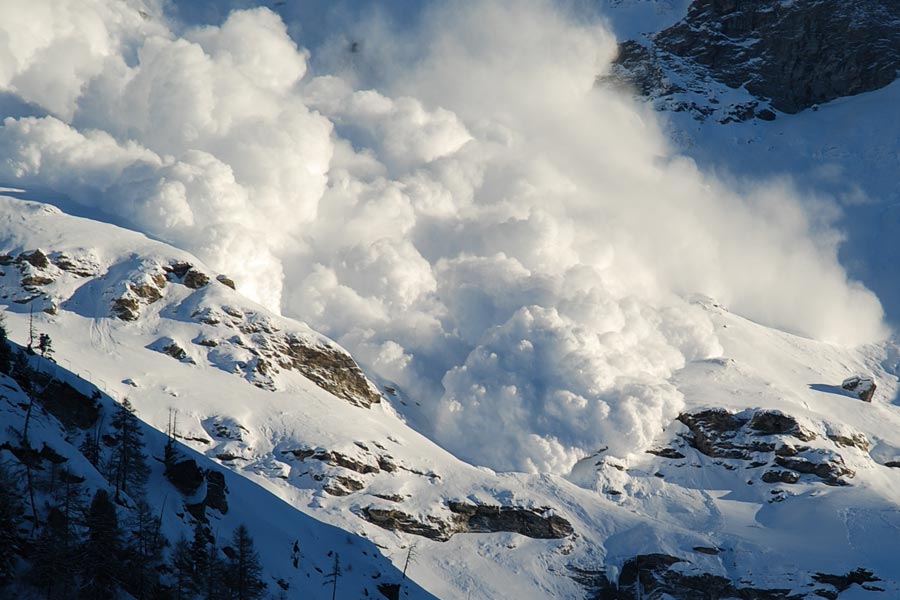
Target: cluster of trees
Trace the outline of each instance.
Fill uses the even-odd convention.
[[[103,427],[102,416],[85,432],[70,432],[84,437],[80,451],[105,479],[108,486],[90,489],[83,478],[69,471],[68,460],[43,444],[38,451],[29,440],[27,428],[33,410],[41,409],[37,386],[45,385],[46,375],[31,366],[27,350],[15,351],[6,338],[6,331],[0,314],[0,371],[16,380],[30,398],[18,445],[4,444],[5,464],[0,463],[0,594],[28,595],[28,590],[50,600],[102,600],[120,597],[123,591],[138,599],[181,600],[255,600],[262,597],[266,588],[259,559],[247,527],[239,526],[227,546],[219,547],[205,523],[196,520],[192,541],[182,537],[173,546],[163,533],[161,521],[147,501],[145,491],[150,473],[141,425],[128,399],[116,406],[107,428]],[[50,352],[49,340],[42,353]]]

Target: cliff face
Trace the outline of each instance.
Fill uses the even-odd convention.
[[[682,21],[643,40],[623,42],[613,73],[638,86],[641,93],[657,98],[695,89],[708,78],[736,90],[743,87],[759,101],[785,113],[795,113],[820,103],[881,88],[895,80],[900,72],[900,3],[890,0],[872,0],[860,3],[837,0],[694,0]]]

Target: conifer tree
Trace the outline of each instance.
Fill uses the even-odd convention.
[[[245,525],[241,524],[235,531],[232,538],[232,552],[228,566],[228,580],[231,596],[237,600],[254,600],[261,598],[266,586],[261,577],[262,573],[259,556],[254,547],[252,539]]]
[[[17,555],[20,549],[21,540],[19,534],[19,527],[22,521],[23,511],[22,503],[18,493],[18,487],[4,466],[0,464],[0,591],[10,581],[14,573]]]
[[[176,542],[172,550],[171,565],[171,570],[174,579],[172,593],[174,600],[186,600],[194,598],[197,588],[194,582],[194,574],[196,566],[190,543],[183,535]]]
[[[106,600],[114,597],[121,571],[120,557],[121,549],[121,536],[116,509],[105,490],[99,489],[94,496],[86,519],[87,531],[87,539],[84,544],[83,552],[82,581],[80,597],[89,600]]]
[[[223,576],[225,567],[215,544],[211,542],[202,522],[198,520],[195,524],[193,540],[190,545],[193,565],[193,580],[194,588],[201,598],[205,600],[216,600],[224,596]]]
[[[159,584],[158,569],[162,561],[162,553],[167,541],[160,533],[160,519],[152,514],[152,509],[146,501],[140,499],[131,514],[128,526],[128,538],[126,544],[126,552],[125,587],[136,598],[140,600],[152,597]]]
[[[116,432],[111,464],[116,485],[116,496],[118,500],[120,491],[135,497],[141,494],[149,476],[149,468],[146,461],[146,456],[143,451],[144,447],[140,425],[130,401],[126,398],[117,409],[111,423]]]
[[[45,333],[41,333],[39,336],[38,347],[42,357],[48,359],[52,361],[52,356],[53,352],[52,341],[49,335]]]
[[[14,358],[13,351],[8,340],[8,332],[4,315],[0,312],[0,373],[10,374],[11,368],[11,363]]]
[[[83,536],[80,522],[85,510],[81,488],[66,471],[64,475],[64,484],[47,509],[47,515],[37,539],[33,544],[29,558],[31,563],[30,579],[34,582],[48,599],[69,598],[76,588],[76,578],[82,567],[82,552]]]

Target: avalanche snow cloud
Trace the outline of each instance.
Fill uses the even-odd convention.
[[[416,424],[458,456],[493,468],[565,472],[577,460],[605,446],[619,455],[644,448],[680,410],[684,398],[668,381],[686,362],[715,356],[721,351],[710,320],[688,299],[699,292],[752,319],[801,334],[845,344],[872,342],[885,334],[878,298],[848,278],[835,257],[839,235],[829,227],[830,205],[798,195],[786,181],[736,186],[709,176],[670,150],[651,113],[594,85],[615,52],[615,41],[599,22],[578,18],[542,0],[459,1],[429,8],[402,31],[377,18],[350,22],[319,48],[316,64],[278,15],[265,8],[234,11],[213,25],[184,25],[151,0],[6,0],[0,9],[0,107],[8,107],[0,132],[0,183],[54,188],[85,210],[173,242],[237,279],[241,291],[338,339],[374,374],[401,387],[422,405]]]

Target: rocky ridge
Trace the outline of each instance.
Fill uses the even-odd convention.
[[[190,306],[189,318],[196,322],[201,332],[189,341],[163,335],[147,346],[190,365],[203,361],[239,375],[258,387],[271,390],[279,389],[278,374],[283,371],[298,372],[321,388],[357,406],[368,407],[380,401],[381,395],[349,355],[324,337],[280,324],[257,308],[250,308],[233,289],[233,282],[225,276],[212,277],[190,262],[176,259],[146,258],[102,268],[96,256],[90,251],[75,253],[34,249],[0,256],[0,294],[14,302],[53,315],[65,304],[72,310],[78,310],[76,295],[80,287],[91,284],[105,286],[104,294],[109,300],[108,313],[98,308],[99,315],[133,323],[163,311],[174,311]],[[180,290],[168,299],[173,285]]]
[[[709,409],[679,415],[678,420],[687,429],[679,436],[686,445],[709,457],[717,459],[716,464],[733,471],[742,463],[744,468],[757,469],[765,468],[759,478],[764,483],[798,483],[804,475],[811,475],[829,486],[845,486],[856,474],[847,465],[839,450],[850,446],[865,453],[869,446],[865,436],[856,432],[842,434],[832,433],[823,440],[816,433],[793,417],[776,410],[751,410],[735,413],[722,409]],[[685,458],[679,448],[649,449],[652,454],[671,459]]]

